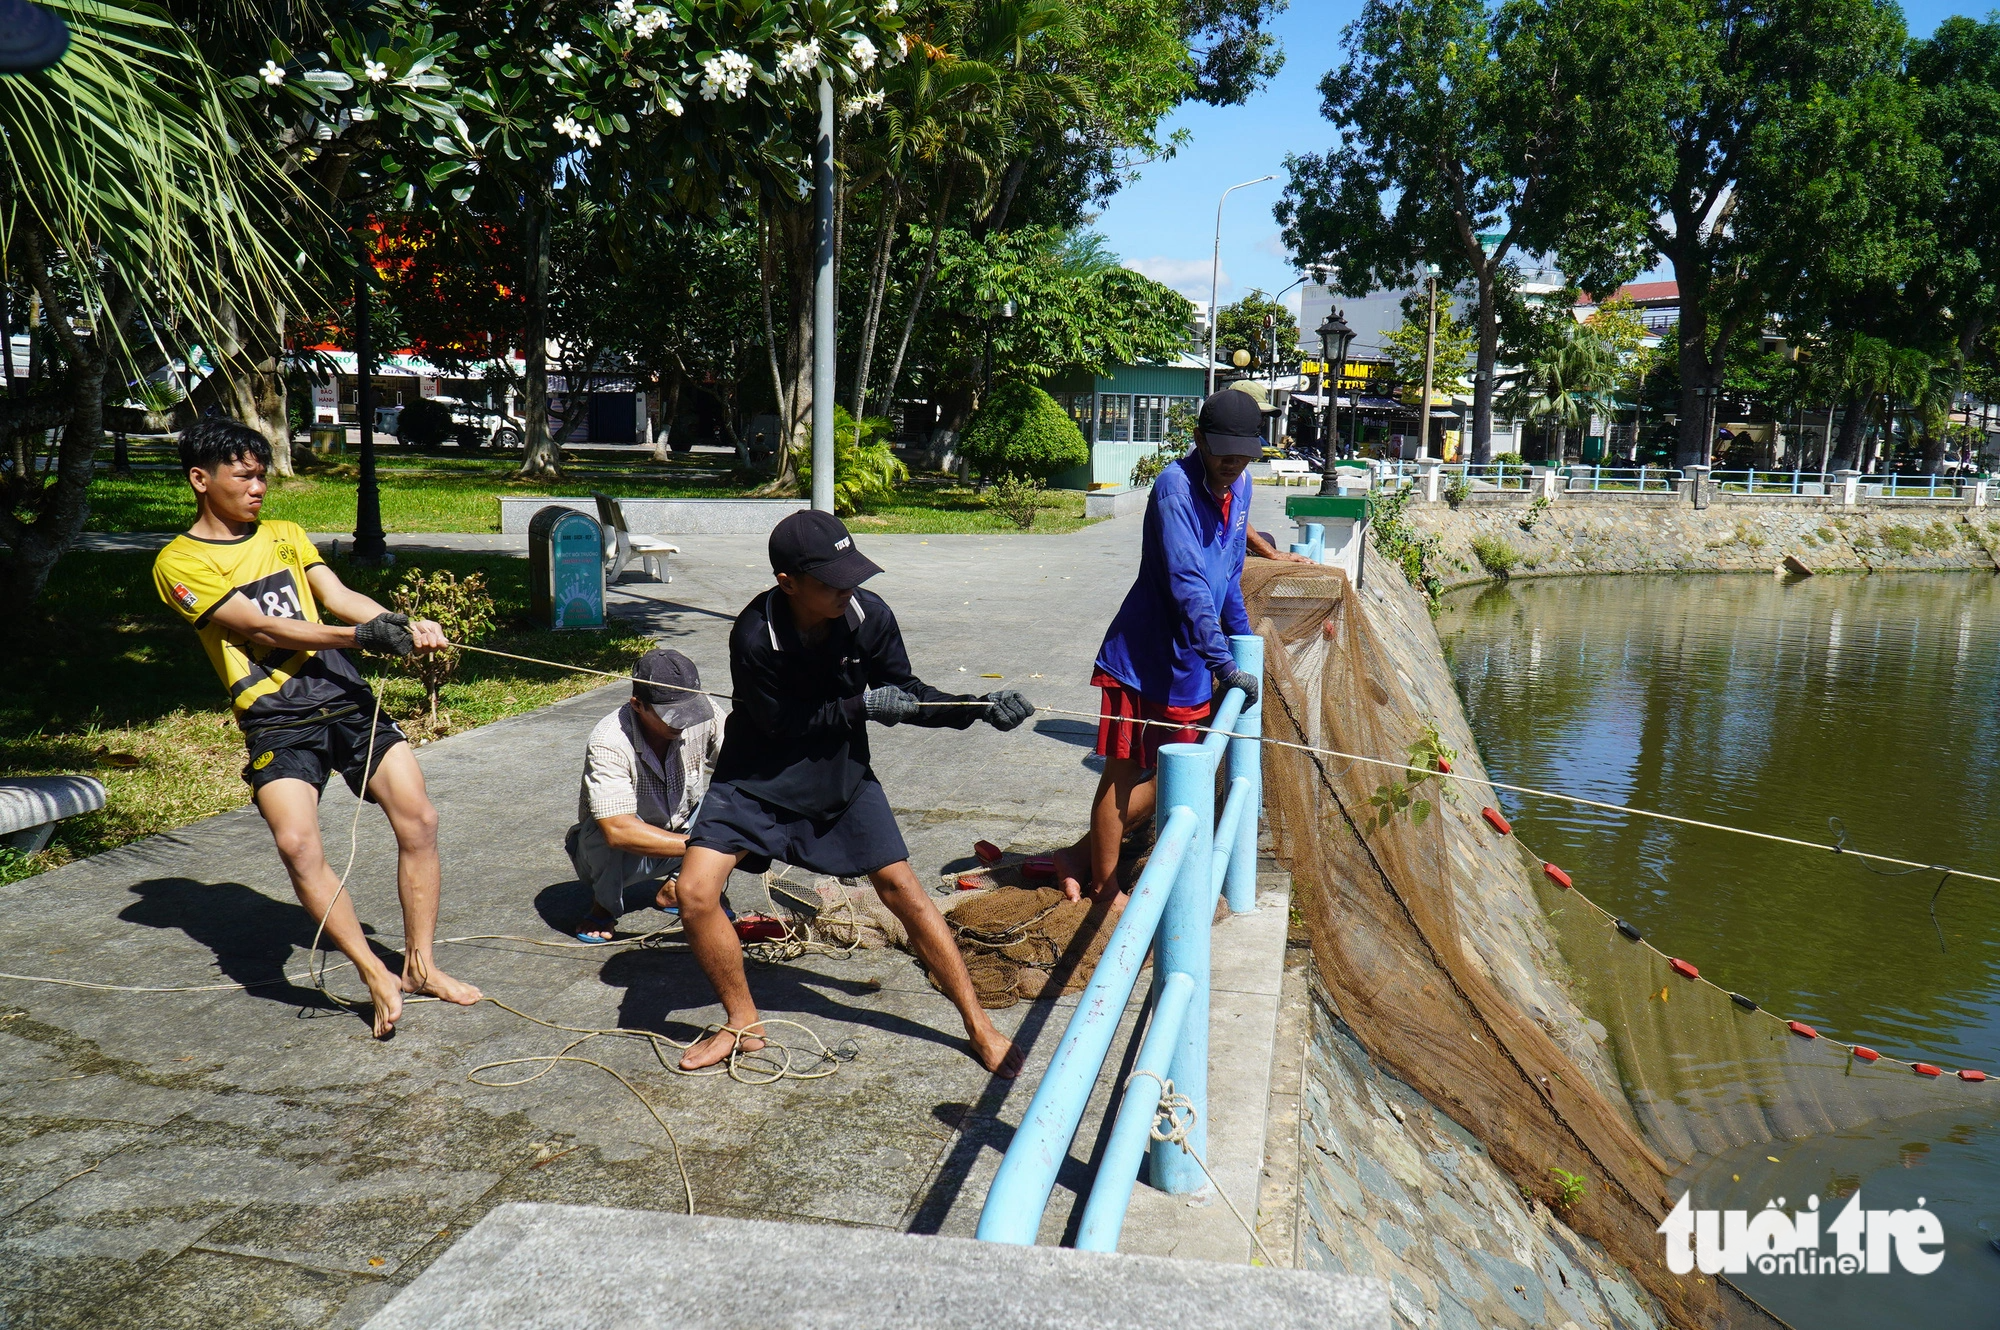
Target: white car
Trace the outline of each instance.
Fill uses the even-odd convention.
[[[433,452],[450,440],[463,449],[521,450],[525,445],[526,432],[524,422],[498,408],[441,396],[399,406],[383,406],[376,408],[376,431],[395,435],[402,446]],[[435,429],[405,431],[404,413],[413,411],[432,417]],[[432,413],[431,407],[441,408],[441,413]],[[418,425],[414,417],[410,425]]]

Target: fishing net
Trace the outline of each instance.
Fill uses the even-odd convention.
[[[1116,924],[1103,902],[1068,901],[1059,889],[1000,886],[962,898],[946,916],[983,1006],[994,1009],[1010,1007],[1020,1000],[1050,999],[1080,991],[1087,984]]]
[[[1267,745],[1264,752],[1266,804],[1277,853],[1293,874],[1319,974],[1345,1020],[1372,1055],[1486,1144],[1495,1162],[1526,1187],[1543,1193],[1557,1167],[1586,1176],[1585,1192],[1564,1214],[1573,1227],[1598,1241],[1657,1297],[1675,1326],[1728,1327],[1772,1324],[1755,1306],[1716,1282],[1669,1274],[1657,1225],[1670,1207],[1666,1184],[1673,1169],[1543,1028],[1521,1012],[1462,942],[1448,838],[1469,833],[1474,810],[1439,799],[1437,784],[1377,766]],[[1421,711],[1340,572],[1326,567],[1254,562],[1244,572],[1244,593],[1252,622],[1267,643],[1266,737],[1399,761],[1424,739]],[[1418,800],[1431,805],[1420,821]]]

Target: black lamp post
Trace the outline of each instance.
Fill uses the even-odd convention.
[[[1322,349],[1321,389],[1325,397],[1323,468],[1320,495],[1334,495],[1337,491],[1335,464],[1335,442],[1337,438],[1337,393],[1346,355],[1355,335],[1338,310],[1330,308],[1327,317],[1316,330]]]

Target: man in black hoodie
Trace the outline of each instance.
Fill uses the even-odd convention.
[[[729,642],[734,698],[709,790],[695,816],[679,878],[678,899],[687,939],[726,1011],[726,1028],[690,1047],[679,1065],[691,1071],[764,1046],[737,936],[720,903],[731,870],[764,871],[774,859],[832,877],[865,877],[905,927],[921,960],[962,1015],[976,1061],[1003,1078],[1018,1074],[1022,1055],[993,1025],[978,1000],[966,968],[939,910],[918,881],[885,794],[870,767],[867,722],[964,729],[982,718],[1005,732],[1033,714],[1032,704],[1012,690],[977,697],[943,694],[913,675],[895,618],[882,598],[858,587],[881,570],[858,551],[844,525],[829,513],[806,511],[789,515],[774,529],[768,547],[777,585],[753,600],[738,616]]]

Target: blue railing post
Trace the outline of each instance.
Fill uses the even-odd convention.
[[[1197,1120],[1186,1147],[1158,1142],[1151,1154],[1151,1180],[1154,1187],[1172,1194],[1190,1194],[1200,1189],[1206,1178],[1188,1150],[1206,1156],[1210,972],[1210,935],[1214,908],[1210,867],[1213,845],[1215,764],[1199,744],[1166,744],[1160,748],[1156,808],[1163,811],[1186,806],[1195,813],[1193,835],[1179,869],[1156,935],[1153,966],[1156,986],[1176,971],[1189,975],[1194,984],[1169,1075],[1177,1090],[1192,1103]]]
[[[1248,777],[1251,794],[1248,811],[1240,820],[1225,879],[1225,895],[1232,912],[1243,913],[1256,909],[1258,813],[1261,809],[1261,690],[1257,705],[1245,707],[1236,728],[1237,737],[1229,741],[1227,775],[1230,781]],[[1264,641],[1257,635],[1234,635],[1229,640],[1236,666],[1263,682]]]

